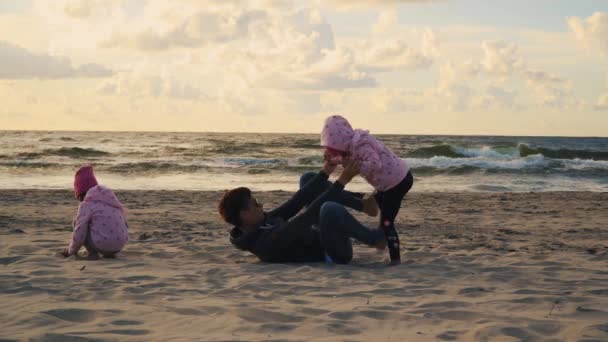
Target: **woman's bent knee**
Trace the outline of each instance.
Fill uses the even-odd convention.
[[[316,174],[315,172],[307,172],[303,174],[302,174],[300,178],[300,188],[302,188],[317,175]]]
[[[338,213],[343,211],[344,207],[340,204],[335,202],[330,201],[325,203],[321,206],[320,213],[320,217],[323,218],[327,218],[337,214]]]

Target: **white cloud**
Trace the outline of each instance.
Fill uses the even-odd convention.
[[[86,18],[92,16],[97,12],[101,10],[107,10],[111,6],[113,6],[116,1],[106,0],[71,0],[65,2],[63,8],[64,12],[68,17],[81,19]]]
[[[51,1],[43,0],[33,0],[33,8],[37,15],[50,19],[55,20],[62,18],[70,19],[74,22],[78,20],[87,21],[94,19],[102,19],[106,21],[111,18],[121,13],[126,5],[134,2],[127,0],[55,0]]]
[[[510,90],[500,87],[491,85],[485,88],[485,93],[477,98],[475,105],[479,108],[487,109],[492,108],[496,108],[500,109],[505,108],[514,109],[518,109],[521,107],[516,103],[517,93],[514,91]]]
[[[448,111],[463,111],[472,107],[475,94],[474,89],[466,83],[458,84],[455,83],[438,87],[437,89],[430,89],[426,94],[427,100],[439,105],[443,104]]]
[[[447,61],[439,68],[439,78],[437,88],[428,91],[431,99],[435,97],[439,103],[445,103],[448,109],[458,111],[468,109],[496,109],[500,108],[521,109],[532,104],[561,110],[566,109],[579,108],[585,104],[573,94],[571,82],[545,71],[530,69],[525,61],[519,57],[517,52],[518,48],[515,43],[503,41],[483,41],[481,45],[483,54],[479,62],[473,59],[462,62]],[[523,80],[529,89],[525,94],[528,99],[527,103],[522,102],[519,94],[504,87],[507,83],[515,84]]]
[[[119,32],[100,45],[107,47],[128,47],[137,49],[162,51],[177,47],[188,48],[196,48],[203,47],[207,56],[204,64],[210,67],[221,67],[225,78],[227,74],[232,73],[243,78],[245,83],[252,87],[257,86],[281,89],[323,89],[376,86],[373,77],[356,66],[352,52],[335,46],[333,31],[318,9],[303,9],[289,12],[259,10],[250,8],[240,8],[236,10],[229,5],[199,9],[200,3],[190,6],[191,11],[175,11],[174,7],[168,6],[148,9],[149,16],[157,18],[164,24],[159,27],[147,27],[144,21],[134,33]]]
[[[406,9],[405,4],[425,1],[321,0],[306,2],[291,0],[182,0],[173,2],[141,0],[37,0],[41,5],[54,11],[43,15],[42,27],[49,27],[48,41],[22,43],[27,46],[42,45],[46,51],[59,51],[80,61],[88,55],[111,64],[115,70],[128,70],[142,59],[151,66],[142,70],[120,72],[98,84],[97,94],[117,96],[102,99],[115,105],[100,111],[121,111],[124,107],[157,104],[171,106],[219,106],[228,113],[286,115],[352,108],[362,112],[395,114],[408,112],[443,113],[450,110],[491,115],[492,111],[532,109],[539,113],[577,107],[580,103],[574,95],[572,84],[561,76],[560,65],[564,45],[571,43],[566,32],[550,37],[557,43],[526,39],[520,29],[473,26],[467,29],[453,25],[436,31],[426,28],[398,25],[398,12]],[[595,46],[602,36],[597,33],[601,20],[583,19],[580,29]],[[377,22],[357,28],[350,26],[353,19],[378,15]],[[95,64],[76,68],[85,74],[103,74],[104,68]],[[334,36],[334,29],[323,12],[335,18],[345,36]],[[331,8],[365,8],[365,13],[334,13]],[[602,98],[588,108],[605,106],[606,99]],[[197,101],[172,101],[172,99],[188,99]],[[534,64],[543,70],[530,69]],[[497,37],[505,40],[488,40]]]
[[[377,22],[372,26],[372,31],[376,33],[383,33],[388,31],[396,27],[397,25],[398,10],[395,8],[391,8],[380,11],[378,15]]]
[[[132,98],[145,97],[169,97],[178,99],[191,100],[205,99],[207,98],[200,89],[180,82],[173,78],[167,76],[153,75],[148,71],[137,71],[133,72],[124,72],[118,73],[113,77],[100,83],[95,91],[101,95],[114,95],[127,96]]]
[[[606,93],[599,97],[597,102],[595,106],[596,110],[608,110],[608,93]]]
[[[574,17],[568,18],[568,25],[579,43],[587,49],[594,51],[600,51],[603,56],[608,56],[608,13],[604,12],[596,12],[589,17],[585,18]],[[607,93],[600,96],[594,106],[596,110],[604,110],[608,109],[608,93]]]
[[[85,64],[78,67],[74,67],[70,59],[66,57],[35,53],[7,42],[0,41],[0,79],[49,79],[72,78],[84,77],[87,78],[106,77],[112,75],[112,71],[105,67],[97,64]]]
[[[463,62],[448,61],[442,64],[439,69],[439,76],[436,88],[427,89],[425,93],[425,101],[439,107],[443,106],[450,111],[461,111],[470,108],[474,105],[474,99],[476,92],[471,84],[474,79],[476,79],[480,71],[480,65],[472,60],[468,60]]]
[[[422,103],[422,95],[420,92],[411,90],[403,89],[379,88],[373,94],[371,100],[371,108],[378,113],[386,113],[390,114],[417,111],[421,109]]]
[[[511,75],[515,72],[519,71],[524,67],[524,63],[517,55],[517,45],[513,43],[497,40],[499,41],[482,41],[482,48],[484,55],[481,64],[484,68],[486,72],[502,76],[507,76]]]
[[[375,73],[382,72],[428,68],[432,63],[438,49],[438,41],[434,32],[427,30],[421,31],[423,52],[406,45],[404,41],[397,39],[367,43],[359,41],[355,44],[336,43],[331,26],[318,8],[298,8],[302,5],[293,1],[267,0],[212,1],[146,2],[137,14],[126,15],[123,9],[125,0],[113,0],[105,6],[102,0],[61,0],[59,7],[64,13],[69,9],[73,12],[70,16],[83,17],[107,10],[121,12],[117,17],[125,23],[118,25],[113,21],[111,27],[120,27],[98,42],[98,47],[113,48],[106,53],[125,53],[125,49],[146,52],[157,52],[159,56],[191,51],[202,57],[198,63],[193,58],[190,67],[204,69],[217,75],[219,83],[231,78],[241,78],[248,89],[258,87],[291,91],[306,90],[341,89],[378,86]],[[97,32],[107,32],[109,28],[102,22],[98,22]]]
[[[440,86],[449,86],[451,85],[469,81],[475,78],[479,74],[480,70],[480,65],[471,59],[460,63],[451,61],[447,61],[440,67],[439,72],[439,82],[438,82]]]
[[[424,55],[429,57],[433,57],[437,58],[440,54],[440,41],[436,31],[429,28],[425,28],[422,35],[421,50]]]
[[[320,3],[327,6],[345,10],[367,8],[376,8],[379,6],[391,6],[403,4],[427,3],[434,2],[438,2],[443,0],[319,0]]]
[[[558,109],[566,109],[577,108],[583,105],[582,101],[576,98],[573,93],[571,83],[568,81],[555,75],[542,71],[528,69],[523,72],[523,76],[530,90],[534,100],[537,104]]]
[[[578,17],[574,17],[568,18],[567,22],[569,27],[574,34],[577,40],[586,47],[592,49],[599,49],[608,55],[608,13],[602,12],[597,12],[585,19],[582,19]]]
[[[335,43],[332,29],[318,11],[313,9],[305,9],[289,15],[280,17],[266,25],[257,26],[247,44],[226,44],[209,50],[205,65],[222,65],[222,77],[237,76],[251,88],[260,87],[290,91],[305,90],[341,89],[365,87],[375,87],[377,83],[372,73],[380,69],[387,70],[392,67],[403,67],[405,62],[391,57],[390,64],[378,64],[377,57],[372,54],[363,56],[361,50],[356,46]],[[375,46],[369,46],[372,52],[380,52]],[[399,51],[402,55],[408,51]]]
[[[554,75],[543,71],[533,70],[529,69],[524,71],[524,75],[528,82],[535,84],[560,84],[565,82],[565,80]]]
[[[358,50],[361,55],[359,62],[362,69],[371,72],[393,71],[401,69],[410,70],[429,68],[433,63],[433,59],[410,47],[403,40],[387,40],[382,42],[367,42],[361,46]]]
[[[248,37],[250,28],[258,22],[267,21],[268,13],[262,10],[246,9],[235,11],[211,11],[207,9],[189,11],[187,16],[174,14],[167,9],[166,12],[156,13],[150,18],[157,18],[149,24],[145,24],[148,18],[138,25],[141,26],[134,32],[126,32],[118,31],[113,33],[111,37],[100,43],[100,47],[110,48],[123,47],[148,51],[153,50],[166,50],[172,48],[186,48],[199,47],[216,42],[224,42],[243,39]],[[161,21],[164,25],[156,26],[154,21]]]

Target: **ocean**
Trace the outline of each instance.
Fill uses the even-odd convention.
[[[292,191],[297,190],[298,176],[304,172],[318,170],[322,163],[319,134],[194,133],[134,132],[72,132],[0,131],[0,189],[71,189],[75,171],[80,165],[93,164],[99,182],[117,190],[222,190],[245,185],[257,191],[281,190]],[[380,140],[408,162],[415,178],[413,191],[426,192],[457,192],[464,191],[483,192],[608,191],[608,138],[474,136],[376,135]],[[355,191],[370,191],[371,187],[358,176],[348,187]]]

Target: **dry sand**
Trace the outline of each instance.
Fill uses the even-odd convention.
[[[386,268],[386,255],[357,245],[354,262],[346,266],[319,264],[262,264],[254,257],[232,248],[227,239],[227,227],[218,219],[215,208],[220,192],[120,192],[116,193],[128,208],[131,241],[117,260],[62,259],[55,254],[66,245],[70,235],[70,223],[78,205],[69,191],[13,191],[0,191],[0,339],[43,341],[99,341],[103,340],[180,341],[264,341],[269,340],[334,341],[608,341],[608,193],[496,193],[411,193],[398,218],[404,265]],[[284,192],[269,192],[258,195],[268,208],[290,196]],[[367,222],[374,223],[375,219],[357,215]]]

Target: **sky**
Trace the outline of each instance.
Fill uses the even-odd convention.
[[[372,133],[478,135],[608,136],[608,0],[324,0],[302,1],[274,0],[0,0],[0,130],[173,131],[224,132],[292,132],[319,133],[325,116],[343,114],[355,128],[369,129]]]

